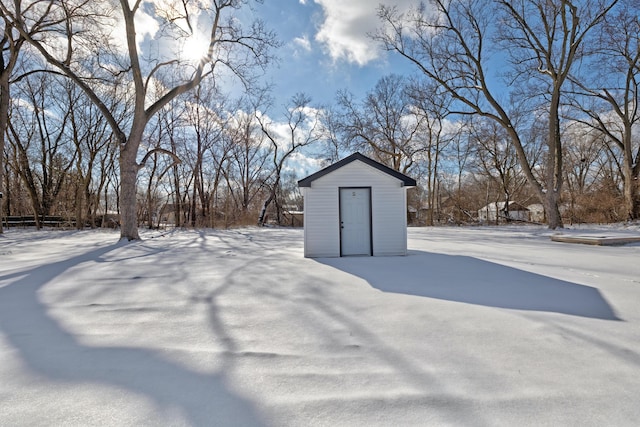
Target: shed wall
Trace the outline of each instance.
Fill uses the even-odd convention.
[[[306,257],[340,257],[339,206],[339,187],[371,187],[372,229],[373,255],[406,255],[407,242],[406,225],[406,188],[402,187],[399,180],[359,161],[354,161],[312,182],[310,187],[304,188],[304,245]]]

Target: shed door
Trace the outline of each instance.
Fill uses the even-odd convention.
[[[371,255],[371,207],[370,188],[340,188],[340,220],[341,256],[358,255]]]

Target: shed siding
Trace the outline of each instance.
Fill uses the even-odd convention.
[[[332,257],[339,256],[340,251],[339,232],[338,192],[334,191],[330,188],[315,188],[304,188],[304,248],[306,257]]]
[[[401,181],[360,161],[354,161],[312,182],[310,187],[304,189],[305,234],[305,257],[336,257],[340,255],[339,214],[339,187],[371,187],[373,255],[406,255],[407,238],[406,233],[406,191],[401,186]]]

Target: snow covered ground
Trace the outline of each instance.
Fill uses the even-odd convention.
[[[147,232],[142,242],[120,243],[116,233],[96,231],[29,231],[12,229],[0,237],[0,426],[91,425],[296,426],[515,425],[636,426],[640,416],[640,244],[605,247],[550,242],[551,231],[537,227],[505,227],[497,228],[425,228],[409,230],[409,257],[303,259],[302,230],[251,228],[227,231],[180,231],[164,234]],[[640,235],[640,225],[607,229],[576,228],[563,233],[622,235]]]

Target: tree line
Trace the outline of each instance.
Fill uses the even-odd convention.
[[[147,12],[141,1],[17,0],[0,6],[3,30],[0,70],[0,178],[2,193],[0,215],[65,215],[75,218],[77,227],[103,225],[117,214],[123,238],[137,239],[139,225],[156,227],[169,220],[179,226],[212,227],[273,222],[289,223],[291,212],[302,209],[296,186],[296,164],[313,157],[318,168],[356,150],[416,178],[421,185],[410,193],[409,209],[417,223],[475,222],[477,210],[490,203],[516,201],[522,204],[542,204],[549,228],[562,227],[565,221],[617,221],[637,219],[640,214],[639,186],[638,77],[640,70],[640,5],[635,0],[518,0],[514,1],[430,0],[402,13],[395,7],[379,6],[380,29],[372,37],[391,54],[399,55],[416,69],[411,76],[386,75],[360,99],[346,90],[337,93],[334,105],[315,106],[304,92],[293,95],[287,105],[274,105],[268,89],[260,88],[259,71],[271,63],[280,42],[261,21],[243,22],[235,17],[249,2],[235,0],[213,1],[206,10],[188,1],[156,3],[152,12],[158,27],[154,41],[141,38],[136,18]],[[208,49],[199,60],[185,57],[184,42],[191,37],[196,20],[209,22]],[[234,97],[223,88],[231,79],[243,89]]]

